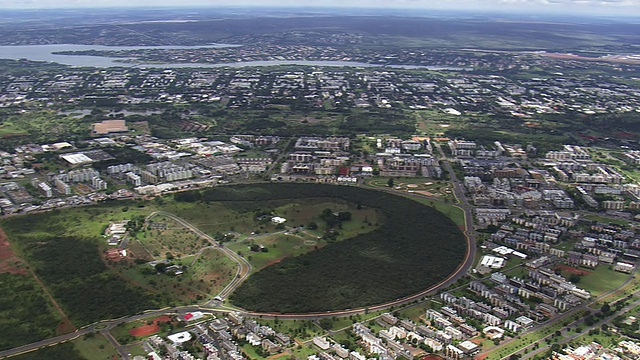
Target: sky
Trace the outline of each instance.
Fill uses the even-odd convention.
[[[0,0],[0,8],[11,9],[21,8],[32,9],[63,8],[127,7],[192,6],[206,6],[210,7],[225,6],[289,6],[301,7],[310,6],[335,7],[399,8],[468,10],[538,12],[548,12],[561,14],[588,13],[599,15],[619,15],[640,16],[640,0],[348,0],[244,0],[100,0]]]

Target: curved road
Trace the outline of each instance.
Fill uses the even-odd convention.
[[[438,283],[419,293],[385,303],[364,308],[313,313],[297,314],[264,313],[260,312],[244,312],[243,314],[250,316],[258,316],[266,318],[270,318],[277,317],[281,319],[316,319],[325,317],[346,316],[360,314],[370,311],[374,311],[386,309],[395,306],[404,305],[431,294],[439,289],[447,287],[459,280],[463,276],[468,273],[472,266],[476,255],[476,247],[475,236],[473,232],[473,219],[472,208],[465,195],[462,186],[440,146],[436,144],[438,150],[454,187],[454,195],[457,199],[459,203],[458,207],[464,212],[465,229],[464,233],[467,241],[467,249],[464,261],[450,276]],[[394,190],[382,190],[384,191],[395,192]]]
[[[220,250],[237,264],[238,266],[236,274],[232,280],[216,297],[224,300],[231,293],[243,282],[247,279],[251,272],[252,268],[251,264],[244,258],[227,248],[222,246],[213,238],[182,218],[167,212],[157,211],[147,216],[146,221],[150,220],[156,216],[162,216],[170,218],[186,228],[190,230]],[[212,300],[206,305],[210,305],[214,300]]]
[[[249,312],[238,309],[242,315],[258,317],[288,319],[307,319],[312,320],[329,317],[354,315],[374,311],[382,310],[395,306],[403,305],[420,299],[454,283],[466,274],[471,267],[475,256],[476,250],[471,209],[465,197],[464,192],[449,163],[445,160],[446,168],[450,175],[454,186],[454,193],[460,204],[460,208],[464,211],[467,245],[467,250],[464,262],[449,277],[419,293],[385,303],[364,308],[351,309],[339,311],[332,311],[316,313],[290,314]],[[74,332],[6,350],[0,352],[0,358],[5,358],[37,350],[37,349],[62,343],[73,340],[88,333],[107,332],[120,324],[151,317],[169,314],[183,314],[188,312],[199,311],[210,314],[234,311],[219,307],[213,308],[219,301],[214,298],[203,307],[199,306],[187,306],[146,311],[140,314],[121,318],[101,321],[87,326]],[[156,216],[164,216],[170,218],[187,228],[219,249],[239,265],[234,279],[215,297],[224,299],[236,289],[250,275],[252,268],[248,261],[234,252],[222,246],[210,236],[185,220],[171,213],[158,211],[147,216],[146,221]],[[121,347],[114,345],[123,358],[128,358]],[[112,342],[112,338],[106,337]]]

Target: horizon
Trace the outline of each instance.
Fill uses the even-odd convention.
[[[575,17],[585,16],[594,17],[620,17],[631,18],[640,17],[640,0],[607,0],[603,1],[583,0],[476,0],[446,1],[433,4],[415,0],[368,0],[352,1],[348,5],[336,0],[326,0],[322,1],[314,0],[308,1],[303,5],[288,0],[270,0],[259,2],[252,0],[239,0],[232,3],[228,1],[216,1],[188,0],[178,3],[174,0],[134,0],[130,1],[122,0],[76,0],[63,2],[50,0],[9,0],[3,6],[5,10],[23,11],[38,10],[97,10],[104,9],[119,10],[148,9],[153,10],[176,9],[264,9],[319,10],[323,9],[342,10],[359,10],[424,11],[476,12],[482,14],[513,14],[538,16],[543,15]]]

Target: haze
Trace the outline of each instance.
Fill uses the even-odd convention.
[[[421,9],[474,10],[510,12],[527,12],[569,14],[613,15],[636,16],[640,15],[640,1],[636,0],[493,0],[430,1],[410,0],[355,0],[347,2],[336,0],[311,0],[302,2],[289,0],[268,0],[264,1],[248,0],[229,1],[207,0],[189,0],[185,1],[165,0],[67,0],[63,1],[55,0],[9,0],[3,2],[2,8],[8,9],[86,8],[111,7],[145,7],[204,6],[208,7],[229,6],[256,6],[267,7],[272,6],[285,7],[343,7]]]

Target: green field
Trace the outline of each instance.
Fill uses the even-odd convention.
[[[20,136],[29,134],[28,133],[28,132],[24,130],[18,125],[14,123],[10,122],[4,122],[0,123],[0,138],[3,137]]]
[[[91,333],[73,341],[72,343],[77,351],[81,354],[81,356],[88,360],[108,360],[116,358],[119,356],[117,352],[105,337],[101,334],[97,334]]]
[[[594,270],[589,270],[591,273],[582,277],[577,285],[579,287],[589,291],[594,297],[621,286],[629,277],[629,275],[614,271],[605,265],[600,265]]]
[[[503,359],[514,352],[533,343],[538,342],[557,331],[565,327],[564,323],[571,323],[581,318],[581,314],[572,314],[574,315],[564,317],[542,328],[523,335],[520,335],[515,339],[507,343],[501,344],[490,351],[485,359],[488,360],[494,360]]]

